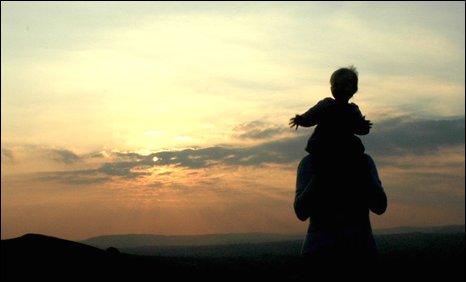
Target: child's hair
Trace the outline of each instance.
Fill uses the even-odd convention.
[[[333,96],[336,98],[350,99],[358,90],[358,72],[354,66],[350,66],[346,68],[341,68],[335,71],[330,78],[330,82]]]

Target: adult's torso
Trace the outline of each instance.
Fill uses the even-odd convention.
[[[316,190],[315,202],[313,200],[313,212],[311,216],[311,228],[336,230],[350,226],[367,226],[369,219],[369,211],[367,201],[367,183],[368,179],[367,166],[364,166],[365,162],[364,155],[355,155],[348,152],[341,152],[335,151],[319,157],[316,161],[318,162],[315,182]]]
[[[367,199],[367,185],[368,178],[366,160],[364,155],[359,156],[345,152],[335,152],[319,159],[318,163],[319,169],[314,183],[316,190],[312,204],[308,234],[303,248],[304,252],[325,252],[329,249],[336,250],[340,253],[352,253],[356,252],[366,255],[373,255],[376,251],[371,229]]]

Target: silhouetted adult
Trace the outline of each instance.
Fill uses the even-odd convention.
[[[370,210],[379,215],[384,213],[387,207],[387,198],[378,175],[375,164],[370,155],[352,152],[338,151],[338,139],[334,144],[328,143],[328,145],[336,149],[325,151],[333,153],[322,156],[311,154],[303,158],[298,167],[296,189],[296,195],[294,205],[295,212],[298,218],[303,221],[310,219],[308,231],[302,249],[302,254],[311,260],[315,264],[331,267],[331,264],[340,263],[346,265],[354,265],[373,261],[377,256],[377,250],[372,232],[369,215]]]

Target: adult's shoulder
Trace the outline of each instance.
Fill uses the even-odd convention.
[[[371,166],[375,166],[375,163],[373,159],[369,154],[365,153],[364,152],[364,157],[369,165]]]
[[[364,155],[365,161],[366,161],[369,172],[374,175],[377,175],[378,178],[378,173],[377,168],[375,162],[371,156],[365,153]]]

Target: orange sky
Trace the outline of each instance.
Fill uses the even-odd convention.
[[[354,101],[374,124],[372,133],[363,139],[368,153],[374,157],[390,202],[387,214],[373,218],[375,228],[411,225],[420,226],[464,223],[464,3],[220,3],[62,3],[2,2],[1,89],[1,213],[2,239],[32,232],[74,239],[106,234],[133,233],[184,234],[242,232],[304,233],[306,226],[294,217],[292,205],[297,164],[305,154],[305,143],[312,130],[302,128],[296,132],[287,128],[288,119],[330,95],[328,81],[331,74],[338,67],[354,64],[360,72],[360,85]]]

